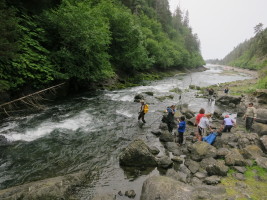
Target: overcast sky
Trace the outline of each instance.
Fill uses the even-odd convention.
[[[254,28],[257,24],[262,23],[266,29],[267,25],[267,0],[169,0],[170,8],[173,13],[178,4],[184,13],[187,9],[189,12],[189,22],[194,34],[197,33],[201,43],[201,51],[204,59],[213,59],[217,58],[221,59],[227,55],[235,47],[247,39],[249,39],[254,36]]]

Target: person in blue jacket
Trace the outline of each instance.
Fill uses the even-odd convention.
[[[179,124],[178,125],[178,143],[179,145],[183,144],[183,138],[186,127],[185,117],[183,115],[182,117],[181,115],[180,120],[178,120]]]

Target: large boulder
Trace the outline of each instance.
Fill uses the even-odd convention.
[[[174,180],[171,178],[164,176],[153,176],[149,178],[143,183],[143,185],[140,200],[160,200],[158,199],[165,200],[187,200],[192,199],[192,197],[193,187],[190,186],[183,183],[179,181]]]
[[[173,161],[167,156],[162,156],[163,157],[159,157],[157,160],[158,166],[162,168],[165,168],[166,169],[171,167],[173,163]]]
[[[267,109],[264,109],[260,108],[262,109],[257,109],[257,117],[256,122],[261,123],[267,124]]]
[[[258,100],[258,103],[267,104],[267,89],[257,89],[256,92],[256,96]]]
[[[244,158],[249,159],[254,159],[254,160],[259,157],[262,157],[263,156],[263,152],[258,146],[254,145],[248,145],[250,146],[246,146],[243,150],[242,148],[242,154]]]
[[[222,95],[224,96],[220,96],[216,99],[215,103],[217,104],[228,105],[230,104],[237,105],[241,102],[242,97],[239,97],[227,95]]]
[[[265,157],[257,157],[259,158],[255,158],[257,159],[255,160],[258,166],[262,167],[263,168],[267,169],[267,158]]]
[[[234,165],[241,166],[245,166],[246,164],[246,162],[244,158],[240,153],[238,150],[239,149],[232,149],[225,157],[225,164],[229,166],[236,166]]]
[[[126,147],[124,151],[123,150],[119,156],[119,159],[120,165],[125,166],[135,166],[139,167],[146,166],[157,166],[156,158],[154,156],[151,152],[149,147],[146,145],[144,141],[140,139],[136,139]]]
[[[174,137],[167,131],[163,131],[159,138],[160,141],[163,142],[173,142],[174,141]]]
[[[266,153],[267,151],[267,135],[265,135],[260,138],[260,139],[263,147]]]
[[[217,151],[215,147],[205,142],[198,141],[192,145],[191,152],[191,156],[192,160],[199,161],[205,158],[212,157],[216,157],[217,153]]]
[[[227,166],[225,166],[225,164],[223,160],[218,160],[215,164],[209,165],[206,167],[206,171],[207,171],[209,176],[215,175],[222,176],[227,176],[227,171],[228,173],[229,167]]]
[[[254,123],[252,127],[255,132],[260,136],[267,135],[267,124],[258,123]]]
[[[66,199],[66,196],[70,197],[69,193],[68,193],[73,186],[81,184],[85,179],[86,177],[86,173],[82,172],[77,173],[73,174],[46,179],[25,184],[18,186],[13,187],[6,189],[0,191],[0,199],[10,200],[17,199]]]
[[[144,96],[141,94],[136,94],[134,98],[134,102],[140,102],[140,100],[144,100]]]

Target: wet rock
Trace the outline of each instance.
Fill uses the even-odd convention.
[[[193,85],[189,85],[189,89],[200,90],[201,90],[201,87],[199,86]]]
[[[160,123],[159,129],[161,129],[163,131],[168,130],[168,127],[166,123]]]
[[[180,111],[182,114],[183,115],[188,119],[189,119],[193,118],[195,114],[194,113],[193,111],[185,107],[182,107]]]
[[[267,135],[265,135],[260,138],[260,139],[262,143],[263,149],[264,147],[265,152],[267,152]]]
[[[217,155],[217,151],[216,148],[209,144],[205,142],[200,142],[198,141],[192,145],[191,156],[192,160],[199,161],[205,158],[211,157],[215,157]]]
[[[187,124],[190,125],[194,126],[195,124],[196,117],[193,117],[187,120]]]
[[[258,123],[254,123],[252,127],[253,130],[260,136],[267,135],[267,124]]]
[[[238,150],[239,149],[232,149],[225,157],[225,164],[229,166],[235,166],[233,165],[241,166],[245,166],[246,164],[245,160]]]
[[[160,153],[160,151],[157,147],[153,146],[151,147],[150,148],[150,152],[154,155],[156,155]]]
[[[153,92],[149,91],[147,92],[143,92],[146,94],[150,96],[153,96],[155,94]]]
[[[163,157],[159,157],[157,160],[158,166],[165,169],[170,168],[172,166],[173,162],[168,156],[161,156]]]
[[[78,172],[80,173],[70,174],[65,176],[61,176],[42,180],[29,183],[18,186],[12,187],[7,189],[1,190],[0,195],[0,199],[11,199],[9,200],[18,199],[65,199],[66,196],[69,195],[68,193],[72,186],[81,184],[84,180],[86,176],[87,175],[83,172]]]
[[[134,101],[135,102],[140,102],[140,100],[144,100],[144,96],[141,94],[137,94],[136,96],[135,94]]]
[[[119,159],[120,165],[125,166],[157,166],[156,158],[154,156],[150,151],[149,147],[140,139],[136,139],[126,147],[124,151],[123,150],[119,156]]]
[[[208,185],[216,185],[220,183],[221,182],[221,178],[218,176],[214,176],[216,175],[205,178],[203,182],[207,184]]]
[[[135,191],[133,190],[129,190],[125,192],[125,196],[129,197],[130,198],[134,198],[136,195]]]
[[[219,109],[216,109],[213,114],[213,117],[217,118],[215,119],[220,119],[220,120],[224,119],[223,116],[223,111]]]
[[[261,123],[267,124],[267,109],[257,109],[257,117],[256,122]]]
[[[0,135],[0,147],[3,146],[9,145],[7,144],[9,143],[6,137],[2,135]]]
[[[161,131],[151,131],[151,133],[157,136],[160,136],[161,135]]]
[[[163,131],[159,138],[160,141],[163,142],[173,142],[174,141],[174,137],[167,131]]]
[[[227,176],[227,173],[229,169],[229,167],[225,166],[224,161],[220,160],[218,160],[215,164],[209,165],[206,167],[206,171],[207,171],[209,176],[215,175],[222,176]]]
[[[200,164],[198,162],[188,159],[185,161],[185,164],[192,173],[196,173],[199,169],[200,168]]]
[[[143,183],[143,185],[140,200],[147,200],[151,199],[156,200],[168,200],[166,199],[173,200],[186,200],[193,199],[191,195],[194,188],[190,186],[183,183],[179,181],[176,181],[168,177],[162,176],[153,176],[149,178]]]

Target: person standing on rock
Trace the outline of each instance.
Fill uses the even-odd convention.
[[[253,123],[257,116],[256,109],[253,105],[253,103],[249,103],[249,104],[243,117],[244,120],[245,118],[245,124],[246,130],[250,132],[252,127]]]
[[[208,101],[213,101],[213,98],[214,92],[213,88],[208,88]]]
[[[229,118],[229,115],[226,115],[223,121],[223,125],[224,127],[222,131],[223,132],[231,132],[231,129],[234,125],[235,127],[235,121],[234,123],[233,119]]]
[[[140,100],[141,105],[138,118],[138,120],[139,122],[141,118],[142,120],[143,121],[141,122],[146,123],[145,119],[144,118],[145,114],[144,107],[145,109],[145,104],[144,100]]]
[[[205,114],[205,110],[206,109],[202,108],[199,110],[199,113],[196,117],[195,122],[195,126],[197,126],[199,124],[200,120]]]
[[[224,90],[224,93],[227,95],[229,91],[229,88],[227,86]]]
[[[208,128],[211,132],[212,130],[210,125],[210,121],[209,121],[212,115],[213,114],[210,113],[206,114],[201,118],[199,123],[198,126],[198,131],[200,136],[199,140],[201,140],[202,137],[206,136],[206,131]]]
[[[181,145],[183,144],[183,140],[184,134],[186,127],[185,117],[183,115],[182,117],[181,115],[180,120],[178,120],[179,124],[178,125],[178,144]]]
[[[171,134],[172,133],[174,126],[174,122],[175,124],[174,119],[174,115],[176,111],[175,109],[175,105],[173,105],[167,108],[167,114],[168,112],[167,117],[167,122],[168,130]]]

